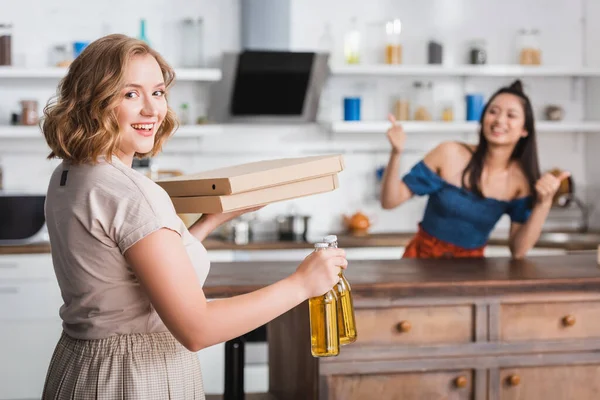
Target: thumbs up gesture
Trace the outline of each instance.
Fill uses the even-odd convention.
[[[559,188],[562,181],[567,178],[572,174],[567,171],[563,171],[556,175],[549,172],[544,173],[541,177],[536,183],[535,187],[537,194],[537,201],[540,203],[552,203],[553,199]]]

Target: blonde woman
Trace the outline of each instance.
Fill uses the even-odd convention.
[[[188,230],[178,217],[168,196],[158,185],[131,168],[133,157],[155,156],[177,126],[175,115],[168,105],[166,95],[174,79],[174,72],[160,55],[141,41],[121,35],[109,35],[90,44],[74,62],[60,85],[57,99],[46,107],[43,131],[51,151],[49,157],[63,160],[52,175],[47,192],[46,213],[54,267],[64,302],[59,312],[63,322],[63,333],[53,355],[44,387],[43,399],[204,399],[199,361],[194,351],[237,337],[262,325],[311,297],[323,294],[337,282],[339,269],[347,265],[343,249],[314,253],[306,258],[292,275],[270,286],[242,296],[208,302],[201,288],[209,271],[209,259],[201,242],[216,226],[242,213],[205,215]]]

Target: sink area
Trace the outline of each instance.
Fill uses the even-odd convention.
[[[571,244],[575,245],[579,244],[590,245],[596,245],[600,244],[600,233],[592,232],[542,232],[539,238],[538,242],[547,242],[559,244]]]

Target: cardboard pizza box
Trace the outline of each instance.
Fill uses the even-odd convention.
[[[171,177],[161,179],[156,182],[172,197],[211,196],[232,195],[320,177],[336,174],[344,169],[344,163],[342,155],[322,155],[298,158],[287,158],[261,161],[237,165],[194,174]]]
[[[332,174],[319,177],[297,181],[229,195],[199,196],[179,196],[171,197],[177,213],[219,213],[254,207],[271,203],[332,191],[339,187],[337,174]]]

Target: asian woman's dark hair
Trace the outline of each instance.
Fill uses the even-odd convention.
[[[517,96],[521,101],[523,107],[525,119],[524,128],[528,133],[527,137],[522,137],[516,145],[511,156],[511,160],[516,160],[519,164],[527,179],[534,203],[536,199],[535,183],[541,177],[538,159],[535,127],[533,111],[530,101],[523,91],[521,80],[517,80],[509,86],[501,88],[496,92],[492,96],[483,109],[480,119],[479,143],[470,161],[463,172],[462,179],[462,185],[469,188],[474,193],[483,197],[480,183],[483,166],[488,147],[488,143],[483,133],[483,120],[490,105],[496,96],[505,93],[511,94]]]

